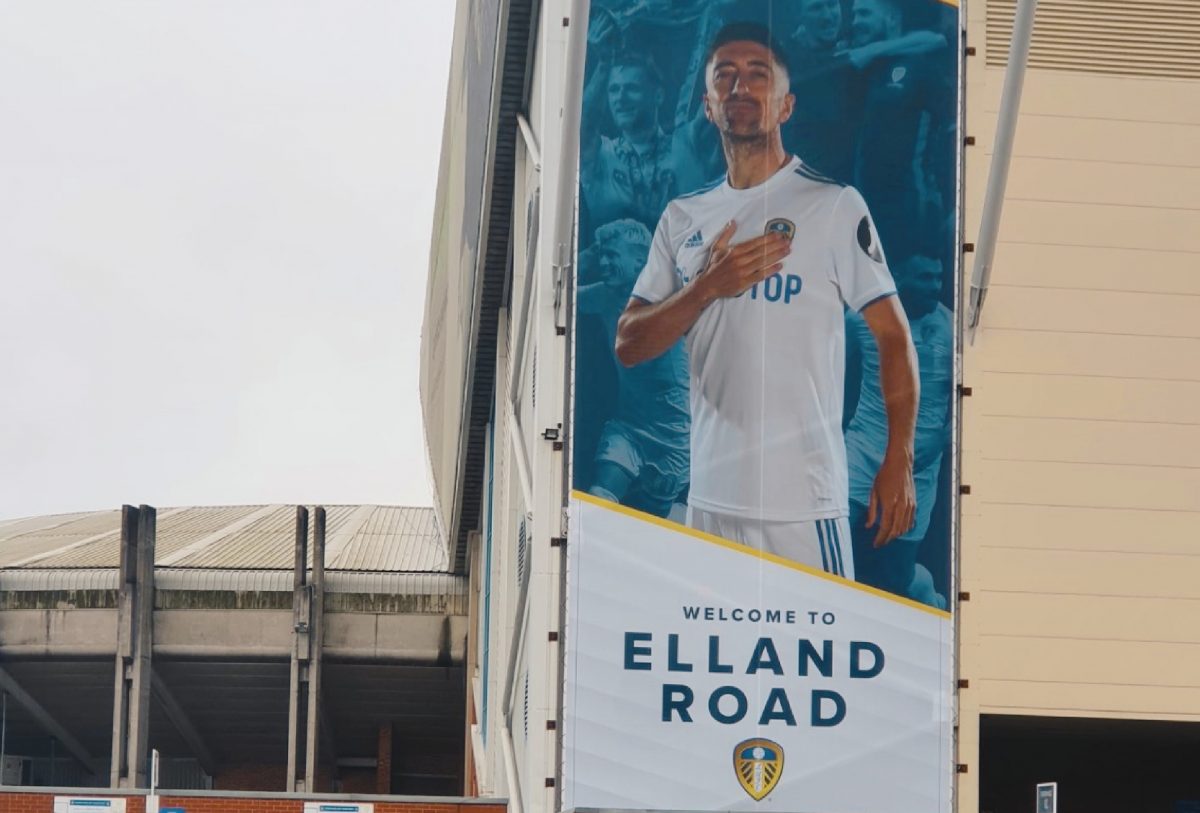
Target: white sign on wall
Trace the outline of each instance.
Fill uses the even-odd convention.
[[[79,797],[57,796],[54,799],[53,813],[126,813],[126,799],[122,797],[112,797],[108,798],[96,797]]]
[[[587,562],[569,570],[568,648],[563,749],[563,809],[883,811],[914,813],[949,809],[952,761],[950,676],[953,633],[950,615],[725,541],[642,519],[622,508],[577,493],[570,521],[577,534],[574,563]]]
[[[304,813],[374,813],[374,803],[328,802],[310,801],[304,803]]]

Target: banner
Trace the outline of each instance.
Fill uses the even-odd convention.
[[[953,776],[953,501],[954,367],[957,354],[960,22],[956,5],[927,0],[591,0],[582,113],[572,415],[572,495],[568,555],[562,794],[563,809],[777,810],[849,813],[949,811]]]

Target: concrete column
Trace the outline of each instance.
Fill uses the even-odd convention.
[[[310,644],[309,628],[310,618],[310,598],[307,580],[308,509],[298,505],[296,513],[296,527],[293,602],[293,642],[290,659],[287,768],[285,791],[290,792],[304,792],[306,788],[304,778],[298,775],[303,766],[305,752],[300,733],[308,728],[304,723],[308,708],[306,698]]]
[[[324,507],[317,507],[314,514],[313,545],[313,566],[311,576],[308,571],[308,509],[297,507],[293,607],[293,641],[290,671],[287,780],[286,791],[314,793],[317,784],[321,736],[321,653],[323,645],[324,596],[324,569],[326,514]]]
[[[156,509],[145,505],[136,508],[127,505],[122,508],[119,591],[117,612],[118,628],[114,683],[114,707],[110,777],[112,788],[143,788],[147,786],[147,760],[152,673],[151,669]]]
[[[313,534],[313,564],[310,588],[309,652],[307,709],[305,778],[307,792],[314,792],[319,772],[320,735],[322,686],[321,679],[323,637],[325,572],[324,567],[326,532],[326,510],[318,506],[315,510]]]

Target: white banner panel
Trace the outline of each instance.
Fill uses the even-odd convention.
[[[329,802],[319,802],[311,801],[304,803],[304,813],[374,813],[373,803]]]
[[[563,809],[779,810],[859,813],[882,811],[922,813],[948,809],[952,776],[952,624],[949,613],[577,492],[572,500],[563,745]]]

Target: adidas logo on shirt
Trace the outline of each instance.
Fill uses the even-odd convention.
[[[693,235],[686,240],[683,247],[686,248],[695,248],[703,245],[703,238],[701,230],[697,230]]]

